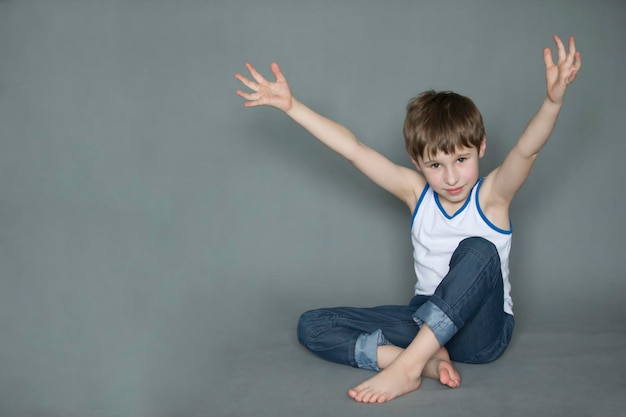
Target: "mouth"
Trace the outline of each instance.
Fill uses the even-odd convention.
[[[446,192],[451,195],[456,195],[460,194],[463,190],[463,187],[456,187],[458,188],[447,189]]]

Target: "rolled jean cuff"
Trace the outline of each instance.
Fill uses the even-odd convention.
[[[458,332],[458,328],[450,318],[444,312],[441,308],[431,301],[429,300],[421,306],[418,309],[413,315],[413,320],[421,327],[425,322],[434,334],[440,345],[443,346]]]
[[[387,345],[391,344],[385,337],[380,329],[379,329],[371,333],[364,333],[359,336],[356,342],[354,356],[357,366],[362,369],[377,371],[381,371],[377,363],[377,347],[383,345]]]

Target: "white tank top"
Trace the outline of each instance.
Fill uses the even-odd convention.
[[[507,230],[500,229],[491,223],[481,210],[478,199],[478,193],[483,180],[481,177],[475,185],[463,206],[450,217],[441,206],[438,195],[427,184],[415,208],[411,227],[413,248],[414,264],[417,281],[415,287],[415,294],[426,295],[432,295],[449,270],[449,263],[453,253],[463,239],[474,236],[482,237],[492,242],[496,247],[500,258],[504,290],[504,311],[511,315],[513,304],[510,295],[509,270],[509,257],[512,233],[512,226]]]

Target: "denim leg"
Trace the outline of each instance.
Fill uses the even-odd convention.
[[[300,318],[297,331],[299,342],[316,355],[330,361],[364,369],[379,370],[377,363],[377,346],[391,344],[402,347],[407,347],[420,329],[412,316],[415,311],[416,305],[405,306],[382,306],[370,308],[358,308],[344,307],[320,309],[306,312]]]
[[[503,288],[500,261],[496,248],[492,243],[482,238],[472,237],[462,241],[451,258],[449,272],[430,299],[415,312],[414,318],[419,325],[426,323],[442,346],[446,345],[452,360],[470,363],[483,363],[493,360],[500,355],[508,343],[513,324],[512,317],[503,312]]]

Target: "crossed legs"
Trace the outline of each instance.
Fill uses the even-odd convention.
[[[316,310],[304,314],[299,321],[298,334],[300,342],[315,354],[332,361],[381,372],[349,391],[349,396],[359,402],[384,402],[419,388],[422,376],[437,379],[443,384],[453,388],[460,384],[460,377],[449,359],[470,363],[484,363],[495,359],[502,353],[510,337],[512,317],[508,321],[503,310],[503,291],[498,254],[491,243],[481,238],[469,238],[461,243],[451,259],[450,271],[432,296],[416,296],[408,306],[385,306],[368,309],[343,308]]]

